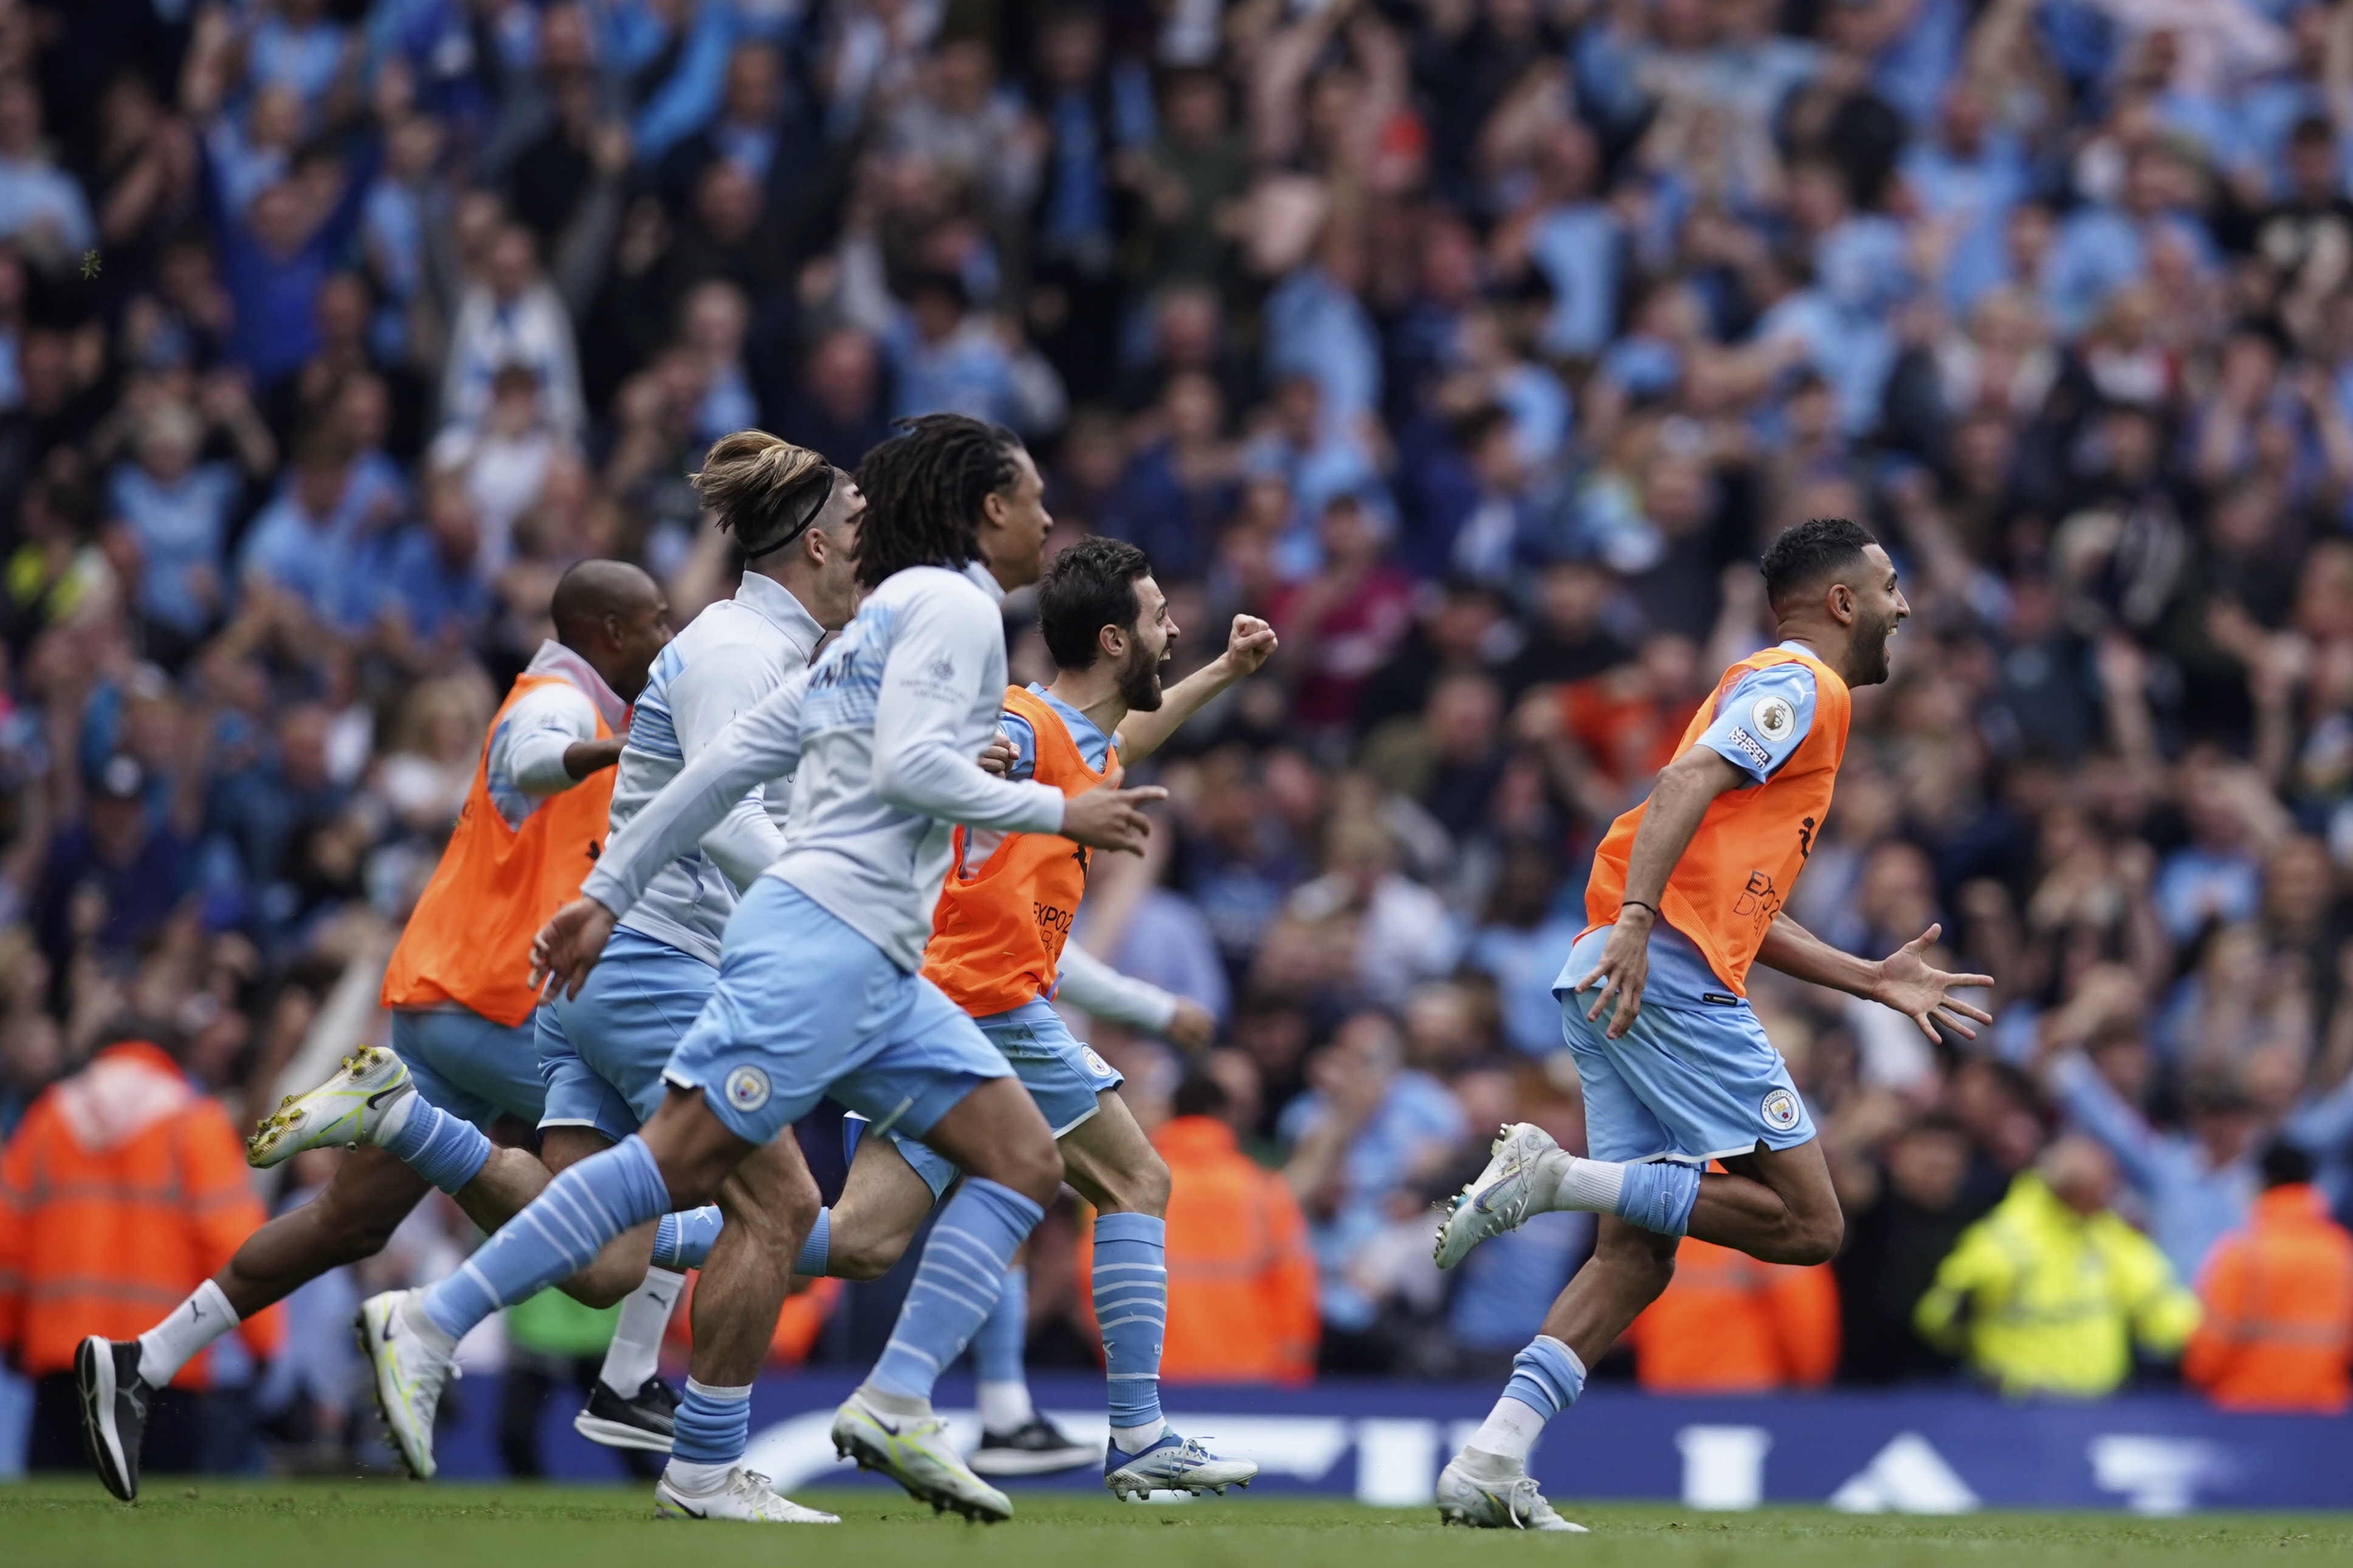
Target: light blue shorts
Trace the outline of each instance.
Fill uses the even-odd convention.
[[[764,1145],[828,1095],[880,1124],[919,1137],[982,1081],[1011,1076],[1003,1057],[969,1017],[930,982],[899,968],[876,945],[801,892],[775,877],[762,877],[738,905],[725,930],[716,986],[699,1017],[677,1047],[663,1076],[670,1084],[704,1090],[706,1102],[730,1131]]]
[[[502,1112],[534,1126],[542,1117],[544,1093],[538,1068],[533,1024],[506,1026],[464,1009],[394,1011],[391,1047],[406,1066],[425,1102],[484,1128]]]
[[[999,1050],[1027,1088],[1059,1140],[1100,1112],[1099,1095],[1120,1089],[1124,1078],[1102,1057],[1072,1036],[1061,1016],[1042,997],[1011,1010],[976,1020],[981,1031]],[[928,1183],[936,1199],[960,1173],[956,1167],[922,1143],[893,1131],[890,1135],[910,1165]],[[853,1156],[859,1122],[845,1122],[845,1141]]]
[[[1121,1088],[1124,1078],[1101,1056],[1074,1037],[1061,1016],[1048,1001],[1039,998],[1010,1010],[976,1020],[981,1031],[1001,1053],[1026,1086],[1059,1140],[1100,1111],[1099,1095]]]
[[[1672,1006],[1646,998],[1630,1029],[1615,1042],[1604,1037],[1609,1014],[1588,1024],[1584,1015],[1597,998],[1561,990],[1563,1033],[1582,1079],[1588,1151],[1592,1158],[1620,1162],[1666,1160],[1694,1164],[1753,1152],[1759,1142],[1775,1151],[1799,1146],[1816,1136],[1815,1127],[1778,1050],[1770,1043],[1746,1000],[1725,1005],[1679,1002]],[[1591,970],[1609,932],[1605,927],[1578,941],[1566,969],[1580,975]]]
[[[536,1013],[538,1067],[545,1086],[545,1110],[540,1126],[585,1126],[617,1142],[637,1131],[667,1095],[662,1075],[678,1045],[693,1024],[718,982],[718,970],[689,953],[630,929],[616,929],[576,999],[558,995]]]

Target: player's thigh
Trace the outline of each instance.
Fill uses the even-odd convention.
[[[882,1129],[917,1139],[968,1173],[1002,1180],[997,1172],[1050,1158],[1059,1183],[1060,1158],[1052,1153],[1052,1132],[1001,1053],[975,1021],[928,980],[911,976],[905,1003],[881,1036],[861,1047],[855,1065],[830,1086],[834,1098]],[[950,1133],[957,1145],[952,1149],[936,1133],[951,1118],[962,1128],[987,1128],[987,1133]]]
[[[1170,1185],[1166,1167],[1120,1095],[1113,1091],[1101,1094],[1099,1112],[1060,1137],[1067,1181],[1102,1212],[1165,1213]]]
[[[1760,1146],[1749,1153],[1725,1158],[1722,1162],[1728,1172],[1757,1181],[1772,1190],[1796,1219],[1822,1224],[1843,1216],[1820,1138],[1814,1138],[1796,1146],[1778,1150]]]
[[[1018,1079],[1008,1076],[977,1080],[924,1132],[923,1141],[967,1173],[1019,1192],[1042,1206],[1051,1201],[1060,1185],[1063,1168],[1060,1154],[1043,1117]]]

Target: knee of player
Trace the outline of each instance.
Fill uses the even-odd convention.
[[[633,1272],[625,1267],[607,1267],[599,1261],[561,1285],[564,1292],[584,1306],[597,1310],[612,1307],[624,1300],[642,1282],[644,1275],[641,1269]]]
[[[999,1152],[999,1170],[993,1178],[1044,1206],[1050,1205],[1059,1192],[1065,1170],[1058,1146],[1040,1123],[1036,1137],[1026,1137],[1008,1143]]]
[[[1796,1216],[1787,1255],[1783,1261],[1802,1266],[1825,1264],[1832,1260],[1841,1246],[1843,1238],[1843,1215],[1833,1205],[1821,1214]]]
[[[1121,1210],[1160,1217],[1166,1216],[1172,1188],[1172,1179],[1167,1167],[1156,1152],[1147,1150],[1145,1158],[1133,1170],[1122,1173],[1108,1194]]]
[[[833,1236],[825,1270],[828,1276],[856,1281],[875,1280],[888,1272],[902,1257],[910,1238],[907,1235],[865,1237],[843,1237],[838,1232]]]
[[[371,1213],[354,1206],[335,1202],[332,1191],[316,1201],[321,1205],[323,1237],[337,1264],[353,1262],[375,1256],[388,1246],[401,1216]]]

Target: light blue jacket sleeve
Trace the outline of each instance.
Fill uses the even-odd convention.
[[[1762,784],[1794,754],[1810,731],[1817,701],[1816,681],[1810,667],[1795,661],[1749,672],[1723,696],[1711,724],[1697,743],[1717,752]]]

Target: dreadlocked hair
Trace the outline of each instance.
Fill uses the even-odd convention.
[[[745,428],[723,437],[708,449],[702,468],[691,480],[702,503],[716,514],[717,526],[733,536],[739,548],[752,555],[765,552],[805,530],[831,490],[832,470],[824,456],[762,430]]]
[[[898,572],[918,564],[960,568],[978,555],[977,531],[987,496],[1008,491],[1017,479],[1021,440],[1007,428],[957,415],[934,414],[902,421],[899,432],[867,452],[855,477],[868,501],[856,548],[856,577],[861,586],[872,589]]]

